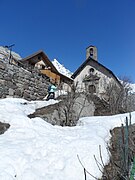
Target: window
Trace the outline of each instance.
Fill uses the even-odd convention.
[[[42,64],[41,69],[45,69],[45,65],[43,65]]]
[[[88,89],[89,93],[96,93],[96,87],[93,85],[89,85]]]
[[[90,57],[93,57],[93,48],[90,48]]]
[[[94,73],[94,68],[90,68],[89,70],[90,74]]]

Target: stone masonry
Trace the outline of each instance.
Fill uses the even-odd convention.
[[[49,84],[49,79],[48,81],[47,77],[43,76],[34,70],[31,72],[23,68],[9,63],[5,61],[0,61],[0,98],[13,97],[19,98],[23,98],[27,100],[41,100],[46,96],[47,92],[47,88]]]

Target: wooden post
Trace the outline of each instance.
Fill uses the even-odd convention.
[[[129,171],[129,130],[128,123],[128,119],[126,116],[126,120],[125,133],[125,161],[126,173],[128,173]],[[127,175],[128,174],[126,174],[126,175]]]
[[[131,121],[131,111],[129,114],[129,124],[131,127],[132,122]]]
[[[121,130],[121,136],[122,140],[121,145],[121,152],[122,150],[121,155],[121,167],[123,167],[123,172],[121,173],[124,173],[126,168],[125,165],[125,135],[124,126],[122,123]]]

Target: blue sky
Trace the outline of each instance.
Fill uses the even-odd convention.
[[[50,60],[56,59],[68,69],[73,72],[86,60],[86,47],[93,45],[97,46],[98,50],[98,61],[105,66],[114,72],[116,76],[128,76],[135,84],[135,0],[25,0],[21,1],[17,0],[0,0],[0,4],[1,8],[0,13],[1,20],[0,23],[0,45],[6,45],[15,44],[13,50],[18,53],[23,57],[25,57],[41,49],[46,53]]]

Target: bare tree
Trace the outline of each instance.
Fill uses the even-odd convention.
[[[111,114],[115,114],[124,112],[128,112],[131,111],[131,97],[132,97],[131,93],[131,89],[132,89],[130,85],[130,81],[131,82],[129,78],[125,77],[121,79],[121,86],[119,86],[116,84],[112,82],[109,84],[106,90],[107,100],[109,104],[111,112]]]
[[[89,105],[86,103],[87,99],[87,96],[85,94],[78,90],[77,85],[78,84],[72,84],[71,87],[71,91],[66,93],[68,94],[65,96],[61,96],[61,101],[63,101],[59,104],[58,105],[57,111],[59,112],[59,118],[63,120],[61,125],[64,126],[72,126],[76,125],[77,121],[81,115],[82,112],[85,107]]]

